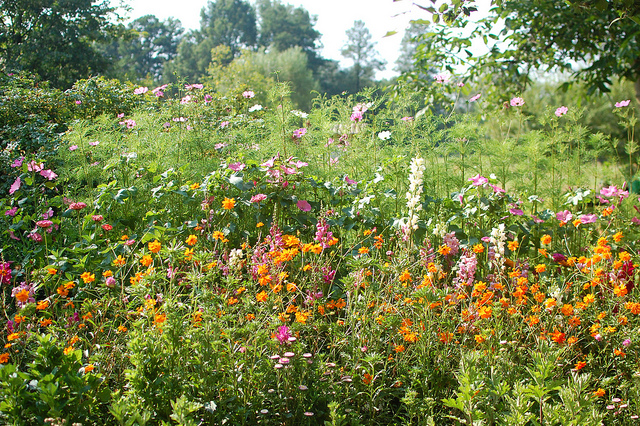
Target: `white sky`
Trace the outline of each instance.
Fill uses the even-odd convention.
[[[410,0],[281,0],[286,4],[290,4],[296,7],[301,6],[318,18],[315,27],[322,35],[321,41],[324,46],[321,53],[324,57],[341,61],[342,67],[350,66],[351,62],[342,59],[340,52],[346,41],[345,31],[353,26],[354,20],[363,20],[371,33],[381,57],[388,62],[386,70],[378,73],[377,78],[387,78],[398,74],[393,71],[404,29],[408,26],[410,19],[430,19],[430,15],[414,6]],[[131,20],[147,14],[152,14],[162,20],[172,17],[179,19],[185,29],[197,29],[200,25],[200,11],[207,4],[207,0],[160,1],[156,0],[123,0],[133,9],[129,15]],[[399,31],[395,35],[384,38],[388,31]],[[112,5],[118,5],[120,0],[111,0]],[[431,3],[426,0],[422,3]]]

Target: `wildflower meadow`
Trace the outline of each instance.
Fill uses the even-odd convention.
[[[640,302],[638,280],[640,214],[637,187],[636,105],[623,97],[607,108],[626,138],[618,141],[583,125],[584,105],[545,105],[543,114],[531,115],[526,92],[496,108],[472,88],[445,81],[454,91],[438,114],[413,92],[368,92],[316,97],[309,112],[293,109],[286,84],[258,96],[250,86],[224,97],[199,84],[175,83],[154,88],[126,85],[100,78],[84,79],[65,92],[36,87],[27,77],[3,75],[0,183],[0,281],[2,296],[0,367],[0,421],[5,424],[90,425],[619,425],[636,424],[640,415]]]

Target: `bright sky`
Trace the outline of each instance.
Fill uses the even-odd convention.
[[[352,27],[355,20],[363,20],[371,33],[381,57],[388,62],[386,70],[377,74],[377,78],[387,78],[398,74],[393,71],[404,29],[408,26],[410,19],[429,19],[430,15],[413,6],[411,0],[281,0],[286,4],[291,4],[296,7],[301,6],[318,18],[315,27],[322,35],[321,41],[324,46],[321,53],[324,57],[341,61],[342,66],[350,66],[351,62],[342,59],[340,52],[346,41],[346,30]],[[122,0],[132,8],[129,18],[134,19],[147,14],[152,14],[162,20],[171,17],[179,19],[185,29],[197,29],[200,25],[200,11],[207,4],[207,0],[181,0],[177,2],[150,0]],[[399,33],[389,37],[383,37],[391,30]],[[113,5],[118,5],[120,0],[110,0]],[[430,3],[426,0],[422,3]]]

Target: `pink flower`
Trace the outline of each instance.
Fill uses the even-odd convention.
[[[250,200],[253,203],[258,203],[263,201],[267,199],[267,196],[264,194],[257,194],[253,196],[252,196]]]
[[[475,95],[469,99],[470,104],[471,102],[475,102],[477,100],[482,96],[481,93],[479,93]]]
[[[293,137],[297,139],[301,139],[307,132],[307,129],[305,128],[300,128],[293,131]]]
[[[42,170],[43,170],[44,164],[42,163],[38,163],[34,160],[33,160],[29,163],[28,164],[28,170],[31,171],[38,172]]]
[[[564,211],[556,213],[556,219],[561,222],[568,222],[572,220],[573,216],[571,212],[567,210]]]
[[[489,184],[492,188],[496,194],[502,193],[506,193],[506,191],[502,188],[496,185],[489,183]]]
[[[229,125],[229,121],[224,121],[220,124],[220,128],[224,128],[228,126]]]
[[[123,113],[121,113],[117,115],[117,118],[123,118],[125,114]]]
[[[183,97],[180,102],[182,104],[188,104],[192,101],[193,97],[190,95],[186,95],[188,96]]]
[[[10,195],[13,195],[21,186],[21,181],[19,177],[18,177],[11,186],[9,192]]]
[[[358,184],[357,183],[357,181],[353,180],[348,177],[348,175],[345,175],[345,182],[350,185]]]
[[[519,97],[515,97],[510,101],[510,105],[514,107],[518,107],[524,105],[525,102],[523,98]]]
[[[100,142],[98,141],[92,141],[94,142],[89,142],[89,145],[92,146],[96,146],[100,144]]]
[[[508,211],[513,215],[520,216],[524,214],[522,210],[521,209],[513,208]]]
[[[410,116],[404,116],[406,117],[402,117],[401,120],[406,122],[410,122],[414,120],[414,118]]]
[[[47,178],[50,181],[55,179],[59,176],[51,170],[49,169],[46,170],[42,170],[39,174],[43,177]]]
[[[234,171],[238,172],[243,170],[246,166],[244,163],[240,162],[235,162],[237,163],[232,163],[228,165],[228,168]]]
[[[262,167],[270,168],[274,166],[275,162],[275,160],[279,158],[279,156],[275,156],[260,165]]]
[[[134,128],[137,124],[134,120],[130,119],[129,119],[119,122],[119,124],[124,125],[129,129],[130,129]]]
[[[449,81],[449,77],[445,75],[441,74],[437,74],[434,78],[434,80],[438,83],[445,83]]]
[[[622,342],[623,346],[628,347],[632,343],[630,339],[627,339]]]
[[[358,111],[354,111],[350,117],[351,121],[357,122],[361,121],[363,117],[362,112]]]
[[[203,85],[201,84],[185,84],[185,89],[187,90],[202,89],[203,87]]]
[[[244,91],[242,95],[243,97],[247,99],[251,99],[251,98],[255,97],[255,93],[252,91]]]
[[[22,157],[17,158],[11,165],[12,168],[16,168],[21,167],[24,160],[24,157],[20,156]]]
[[[73,145],[68,147],[69,151],[74,151],[78,149],[78,146],[77,145]]]
[[[482,186],[487,183],[488,183],[488,179],[486,177],[480,176],[478,173],[477,175],[473,177],[468,179],[468,181],[471,181],[474,186]]]
[[[114,288],[116,285],[116,280],[111,276],[106,279],[106,286],[110,288]]]
[[[134,94],[138,95],[139,94],[143,94],[147,92],[148,90],[148,88],[146,87],[139,87],[134,90]]]
[[[204,96],[204,100],[205,104],[211,103],[212,99],[211,95],[207,94]]]
[[[99,215],[92,215],[92,220],[95,222],[100,222],[104,219],[103,216],[98,214]]]
[[[555,112],[556,117],[560,117],[564,115],[568,112],[568,108],[566,106],[562,106],[558,108],[557,108]]]
[[[618,102],[615,105],[616,108],[620,108],[628,106],[630,104],[630,100],[626,100]]]
[[[78,105],[82,104],[82,101],[81,100],[77,100],[75,101],[76,105]]]
[[[77,202],[79,203],[74,203],[70,204],[69,209],[78,211],[83,209],[87,207],[87,204],[83,202]]]
[[[5,212],[5,216],[15,217],[15,216],[17,212],[17,207],[14,207],[6,211]]]
[[[41,220],[36,222],[36,226],[45,229],[51,227],[53,224],[53,222],[49,220]]]
[[[583,224],[594,223],[596,222],[597,218],[598,217],[594,214],[586,214],[581,216],[580,215],[580,220]]]
[[[276,339],[278,340],[280,344],[284,344],[288,342],[288,339],[292,336],[288,327],[286,326],[279,326],[275,335]]]
[[[311,210],[311,206],[307,201],[303,200],[298,200],[297,205],[298,208],[302,211],[307,212]]]
[[[166,89],[169,86],[166,84],[164,84],[152,90],[152,93],[159,97],[163,96],[163,95],[162,91]],[[158,95],[158,93],[161,93],[161,95]]]

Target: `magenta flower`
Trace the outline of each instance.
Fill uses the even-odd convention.
[[[506,193],[506,191],[502,188],[496,185],[490,184],[489,184],[492,188],[496,194],[502,193]]]
[[[480,176],[478,173],[477,175],[473,177],[468,179],[468,181],[471,181],[474,186],[482,186],[487,183],[488,183],[488,179],[486,177]]]
[[[77,100],[75,101],[76,105],[81,105],[82,103],[82,101],[81,100]]]
[[[20,189],[21,185],[21,181],[19,177],[18,177],[10,187],[9,194],[12,195],[18,190]]]
[[[129,129],[130,129],[134,128],[137,124],[134,120],[130,119],[129,119],[119,122],[119,124],[124,125]]]
[[[348,175],[345,175],[345,182],[350,185],[358,184],[357,183],[357,181],[353,180],[348,177]]]
[[[234,171],[238,172],[243,170],[246,166],[244,163],[240,162],[235,162],[237,163],[232,163],[228,165],[228,168]]]
[[[0,263],[0,284],[9,284],[11,280],[11,269],[9,261],[4,263]]]
[[[14,207],[6,211],[5,212],[5,216],[15,217],[15,216],[17,212],[17,207]]]
[[[185,89],[187,90],[202,89],[203,87],[203,85],[201,84],[185,84]]]
[[[595,223],[597,220],[597,216],[594,214],[587,214],[580,216],[580,220],[582,224]]]
[[[266,195],[261,193],[262,194],[257,194],[251,197],[250,201],[253,203],[259,203],[267,199],[267,197]]]
[[[260,165],[262,167],[271,168],[274,166],[275,162],[279,157],[280,156],[275,156]]]
[[[297,139],[301,139],[307,132],[307,129],[305,128],[300,128],[293,131],[293,137]]]
[[[560,117],[564,115],[568,112],[568,108],[566,106],[562,106],[558,108],[557,108],[555,112],[556,117]]]
[[[213,98],[212,97],[211,95],[207,94],[204,97],[204,103],[207,104],[211,102]]]
[[[24,156],[23,158],[22,156],[18,158],[14,160],[14,161],[11,165],[12,168],[16,168],[21,167],[24,160]]]
[[[278,340],[280,344],[284,344],[288,342],[288,339],[293,336],[290,332],[289,328],[286,326],[279,326],[275,335],[276,339]]]
[[[36,226],[45,229],[51,227],[53,224],[54,223],[50,220],[41,220],[36,222]]]
[[[628,106],[630,104],[630,100],[626,100],[618,102],[615,105],[616,108],[620,108]]]
[[[311,210],[311,205],[305,200],[299,200],[297,203],[297,207],[302,211],[307,212]]]
[[[567,210],[564,211],[556,213],[556,219],[561,222],[568,222],[572,220],[573,216],[571,212]]]
[[[630,346],[631,342],[631,340],[630,339],[626,339],[622,342],[623,346],[627,347]]]
[[[482,96],[481,93],[479,93],[475,95],[470,98],[469,100],[470,104],[471,102],[475,102],[477,100]]]
[[[292,161],[290,159],[289,163],[293,165],[298,168],[304,167],[309,165],[307,164],[309,163],[298,160],[294,161]]]
[[[525,102],[523,98],[519,97],[513,97],[515,98],[511,99],[510,104],[511,106],[516,107],[523,106]]]
[[[513,208],[508,211],[513,215],[520,216],[524,214],[524,213],[521,209]]]

